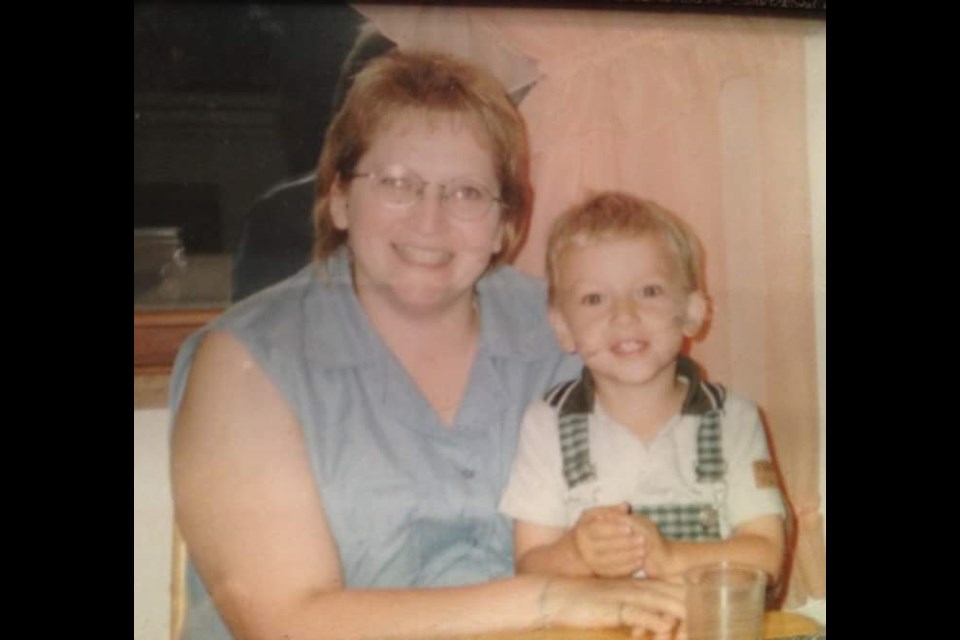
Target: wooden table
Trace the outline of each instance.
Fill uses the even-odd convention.
[[[455,640],[624,640],[630,638],[629,630],[622,629],[586,630],[570,629],[551,629],[540,631],[517,632],[463,636]],[[781,611],[768,611],[765,616],[764,629],[764,640],[795,638],[825,638],[825,631],[813,620],[799,614]]]

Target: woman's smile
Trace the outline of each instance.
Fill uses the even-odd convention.
[[[454,255],[451,251],[436,249],[423,248],[407,244],[394,244],[393,247],[402,260],[415,266],[428,267],[440,267],[448,265],[452,260]]]

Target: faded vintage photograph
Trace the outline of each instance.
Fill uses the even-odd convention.
[[[653,637],[825,638],[826,616],[826,2],[716,2],[503,5],[135,2],[134,161],[135,639],[256,638],[625,638],[638,631]],[[734,616],[717,613],[717,597],[740,602]]]

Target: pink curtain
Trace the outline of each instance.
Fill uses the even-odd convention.
[[[825,540],[819,509],[819,464],[811,221],[806,144],[804,37],[809,26],[805,21],[735,16],[662,14],[633,10],[622,11],[384,6],[360,4],[355,7],[401,47],[447,50],[489,67],[511,91],[536,81],[519,108],[529,124],[535,197],[533,229],[516,266],[541,276],[547,228],[559,213],[594,190],[623,189],[661,203],[690,221],[706,247],[707,287],[715,307],[707,337],[691,351],[711,376],[755,400],[762,407],[788,496],[797,516],[796,556],[787,604],[799,605],[809,596],[825,597]]]

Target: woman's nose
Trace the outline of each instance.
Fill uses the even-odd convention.
[[[446,217],[444,209],[444,203],[441,189],[435,185],[427,185],[421,191],[417,200],[412,207],[412,215],[416,229],[423,233],[434,233],[443,228],[446,223]]]

